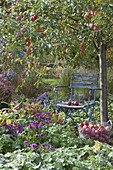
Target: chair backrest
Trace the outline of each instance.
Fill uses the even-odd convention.
[[[90,89],[97,88],[98,84],[98,75],[97,74],[85,73],[72,73],[70,86],[76,88],[85,88]]]

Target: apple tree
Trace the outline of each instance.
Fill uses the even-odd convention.
[[[48,13],[50,12],[52,16],[56,14],[62,19],[59,21],[62,31],[63,36],[61,38],[63,38],[61,41],[60,39],[60,35],[58,40],[61,42],[64,40],[63,43],[68,39],[68,42],[71,42],[75,47],[75,49],[78,43],[81,47],[79,52],[77,49],[76,49],[78,54],[78,52],[83,55],[85,53],[84,50],[86,50],[87,54],[93,56],[97,55],[99,57],[100,79],[100,89],[101,87],[100,96],[100,119],[101,123],[106,122],[107,122],[108,118],[108,114],[107,97],[108,93],[107,92],[107,56],[106,58],[109,48],[113,48],[113,17],[112,19],[113,11],[113,5],[112,0],[107,1],[97,0],[92,0],[94,1],[89,0],[85,0],[84,2],[81,0],[67,0],[63,1],[45,1],[49,3],[48,8]],[[51,9],[55,9],[53,11],[49,10]],[[67,51],[68,53],[69,55],[69,51]],[[63,49],[63,44],[62,46]]]
[[[46,61],[49,57],[49,61],[54,60],[55,60],[55,57],[51,51],[52,46],[51,37],[52,39],[51,33],[51,29],[50,24],[47,17],[46,18],[46,13],[44,13],[44,7],[46,10],[46,5],[47,4],[42,1],[22,0],[15,0],[13,1],[9,0],[5,0],[0,2],[1,12],[0,23],[0,34],[1,40],[0,38],[0,43],[1,51],[0,49],[1,56],[0,61],[3,65],[3,69],[6,70],[12,68],[16,68],[16,71],[18,68],[18,71],[27,76],[37,77],[37,82],[34,84],[38,85],[40,83],[41,79],[44,75],[48,73],[45,65],[44,67],[41,62],[44,57]]]
[[[3,58],[1,57],[2,62],[6,61],[10,63],[10,65],[16,61],[22,56],[22,62],[25,62],[26,67],[30,69],[32,64],[37,63],[43,58],[49,58],[49,60],[57,58],[64,58],[68,61],[74,63],[77,58],[81,64],[88,60],[93,61],[94,58],[98,56],[99,60],[100,76],[100,88],[102,89],[100,92],[100,103],[101,123],[108,121],[107,98],[107,68],[106,55],[111,47],[113,47],[113,26],[112,22],[113,8],[112,0],[105,1],[99,0],[83,0],[63,0],[16,0],[12,1],[6,0],[1,3],[2,7],[2,14],[0,19],[1,23],[1,32],[0,32],[2,48],[2,54]],[[92,67],[94,67],[92,62]]]

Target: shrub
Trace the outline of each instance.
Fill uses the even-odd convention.
[[[9,103],[10,102],[12,98],[13,88],[11,85],[11,83],[8,79],[8,77],[4,74],[0,74],[0,101],[1,105],[0,103],[0,108],[2,108],[7,106],[8,105],[4,103]]]

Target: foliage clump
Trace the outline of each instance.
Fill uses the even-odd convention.
[[[9,81],[8,77],[4,74],[0,74],[0,104],[1,102],[0,107],[6,106],[5,102],[6,103],[7,103],[11,101],[12,97],[13,88],[10,81]]]

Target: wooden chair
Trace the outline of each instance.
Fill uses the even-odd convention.
[[[55,86],[53,91],[55,92],[56,96],[55,105],[56,109],[61,109],[59,110],[64,111],[65,115],[64,124],[66,120],[68,116],[69,117],[74,121],[74,119],[71,113],[74,112],[73,114],[75,114],[76,110],[82,110],[85,114],[85,118],[87,118],[88,122],[93,121],[95,124],[95,121],[92,115],[94,113],[94,109],[96,98],[96,94],[97,90],[100,90],[100,88],[98,88],[98,76],[97,74],[81,73],[72,73],[71,79],[70,86],[57,85]],[[64,88],[69,90],[69,96],[64,96],[64,98],[61,98],[59,97],[62,92],[62,91]],[[75,101],[77,102],[74,102]]]

